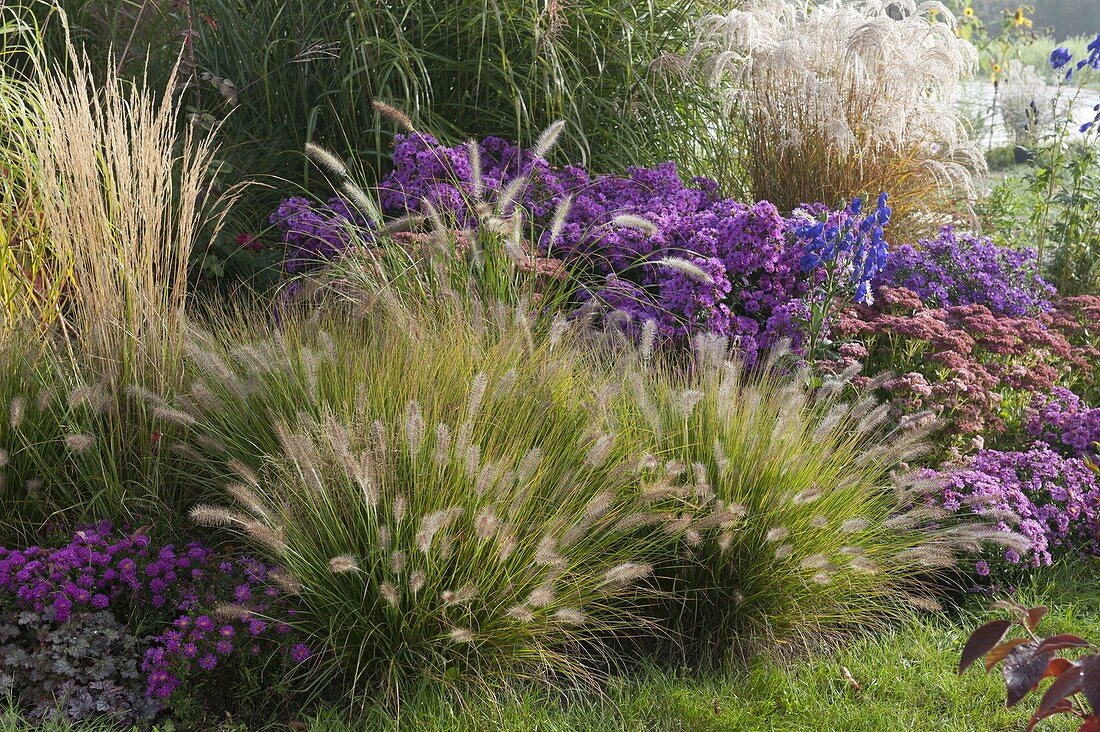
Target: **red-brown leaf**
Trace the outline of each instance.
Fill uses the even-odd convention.
[[[1082,690],[1086,699],[1094,712],[1100,712],[1100,655],[1090,655],[1079,660],[1082,678]]]
[[[1052,659],[1044,675],[1044,678],[1052,678],[1057,677],[1063,673],[1069,668],[1075,666],[1072,662],[1064,658],[1057,657]]]
[[[989,622],[981,626],[974,631],[967,641],[961,655],[958,673],[962,673],[979,658],[987,653],[999,643],[1012,625],[1012,621],[1002,619]]]
[[[1008,653],[1002,666],[1002,673],[1005,679],[1007,695],[1007,705],[1011,707],[1015,705],[1037,686],[1054,656],[1050,653],[1039,656],[1032,656],[1033,652],[1038,645],[1038,641],[1032,641],[1017,647]]]
[[[1028,638],[1016,638],[997,645],[986,654],[984,663],[986,671],[988,672],[999,663],[1014,649],[1019,646],[1030,642]]]
[[[1027,626],[1030,630],[1034,631],[1041,620],[1048,612],[1048,608],[1045,606],[1038,606],[1027,610]]]
[[[1086,718],[1082,725],[1078,728],[1077,732],[1100,732],[1100,718],[1095,715],[1091,715]]]
[[[1080,667],[1073,666],[1058,676],[1044,694],[1028,728],[1030,730],[1035,723],[1060,711],[1059,706],[1068,701],[1067,698],[1081,690],[1082,681]]]
[[[1024,732],[1032,732],[1037,724],[1044,719],[1062,713],[1074,714],[1075,712],[1073,705],[1068,699],[1061,700],[1049,710],[1045,713],[1041,714],[1037,711],[1029,721],[1027,726]]]
[[[1043,653],[1056,651],[1068,648],[1075,648],[1090,647],[1091,645],[1088,641],[1078,636],[1071,634],[1060,634],[1044,639],[1035,652],[1035,656]]]

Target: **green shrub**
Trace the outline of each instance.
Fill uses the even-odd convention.
[[[227,167],[222,171],[226,183],[252,176],[275,176],[309,186],[316,182],[300,152],[310,140],[330,147],[365,167],[363,181],[375,182],[388,165],[391,132],[371,103],[379,100],[405,111],[419,128],[432,130],[449,144],[496,134],[529,146],[549,124],[561,118],[568,126],[570,143],[562,157],[610,171],[674,158],[691,172],[720,177],[716,166],[727,166],[733,158],[717,133],[722,122],[717,97],[688,70],[682,56],[692,42],[694,14],[712,9],[713,0],[548,0],[473,0],[345,3],[339,0],[276,0],[248,3],[231,0],[195,0],[189,4],[147,3],[123,13],[114,0],[63,0],[76,34],[97,62],[108,54],[108,42],[128,74],[139,77],[148,61],[153,76],[165,75],[181,49],[163,39],[185,37],[182,72],[190,77],[186,100],[196,122],[215,131]],[[278,190],[256,187],[217,245],[204,254],[207,275],[271,264],[270,260],[233,244],[236,234],[255,231],[278,202]]]

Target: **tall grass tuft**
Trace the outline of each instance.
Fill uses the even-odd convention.
[[[563,260],[539,255],[538,232],[518,199],[525,188],[533,183],[533,172],[517,178],[498,196],[489,196],[481,178],[479,157],[476,144],[470,141],[473,191],[465,203],[471,218],[463,221],[453,212],[442,212],[430,201],[422,202],[427,215],[413,214],[383,223],[376,200],[353,181],[341,161],[319,146],[307,146],[307,153],[323,170],[341,194],[363,212],[370,228],[366,231],[348,225],[349,246],[332,262],[319,262],[321,269],[291,282],[289,288],[304,295],[353,303],[362,309],[381,297],[407,310],[424,310],[429,318],[441,308],[471,315],[486,303],[531,309],[551,318],[579,284]],[[545,130],[538,144],[540,158],[549,154],[564,125],[558,121]],[[570,200],[559,203],[553,217],[564,222]]]
[[[235,484],[229,507],[199,506],[192,514],[201,522],[229,526],[284,567],[302,601],[296,620],[313,640],[323,669],[343,678],[357,699],[381,694],[393,706],[422,682],[488,690],[496,683],[543,679],[560,674],[583,679],[592,660],[590,643],[614,630],[629,635],[646,630],[625,599],[649,573],[657,544],[653,536],[632,530],[639,514],[635,452],[628,435],[620,436],[593,406],[609,379],[562,339],[554,345],[532,338],[524,314],[490,307],[501,319],[377,317],[358,325],[341,318],[300,321],[289,314],[279,335],[249,340],[223,328],[188,347],[197,376],[179,406],[179,419],[192,425],[186,451],[205,456]]]
[[[188,263],[200,229],[212,171],[213,149],[210,139],[195,139],[190,130],[179,132],[179,100],[171,93],[174,71],[167,92],[157,93],[142,81],[132,86],[109,68],[102,83],[93,80],[92,62],[69,47],[73,62],[68,73],[40,65],[34,80],[40,91],[40,124],[28,133],[27,145],[35,160],[35,187],[42,204],[40,226],[63,268],[72,272],[73,285],[66,294],[64,325],[71,347],[113,383],[123,385],[133,381],[167,388],[177,375],[183,336]]]
[[[45,324],[56,318],[69,277],[56,256],[42,225],[42,203],[35,184],[36,174],[35,158],[30,148],[31,137],[42,127],[40,90],[25,73],[28,64],[42,59],[42,32],[34,15],[21,5],[0,7],[0,336],[27,320]]]
[[[889,192],[897,224],[912,233],[930,225],[926,217],[944,209],[944,204],[973,198],[971,172],[984,169],[984,161],[956,105],[960,78],[976,69],[977,51],[954,33],[954,16],[940,3],[890,2],[825,2],[809,4],[792,0],[755,0],[736,10],[704,17],[695,55],[729,94],[731,113],[743,122],[733,144],[742,152],[754,199],[768,199],[787,211],[809,202],[837,203],[861,195]]]
[[[908,478],[905,463],[923,454],[923,429],[916,424],[890,428],[887,408],[870,397],[852,396],[844,380],[829,381],[814,391],[803,387],[806,375],[782,366],[780,359],[754,373],[746,373],[718,338],[700,339],[690,370],[668,368],[659,358],[634,372],[623,406],[642,431],[653,463],[689,489],[693,509],[681,517],[683,533],[667,551],[657,574],[668,578],[669,597],[664,616],[681,641],[679,651],[691,662],[713,663],[820,642],[839,632],[883,627],[906,610],[936,605],[928,581],[954,564],[958,555],[988,540],[1015,542],[1020,539],[985,526],[962,525],[922,498],[924,487]]]

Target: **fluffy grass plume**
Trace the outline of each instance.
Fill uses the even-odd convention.
[[[693,508],[682,515],[682,532],[656,572],[667,579],[670,598],[665,616],[689,661],[726,661],[760,651],[776,652],[797,641],[816,642],[838,631],[882,627],[914,604],[933,604],[923,580],[954,564],[957,553],[992,537],[983,527],[958,526],[946,512],[925,508],[920,486],[906,480],[904,464],[925,450],[920,431],[888,428],[886,408],[871,399],[840,400],[844,384],[831,383],[813,393],[803,388],[804,374],[773,366],[749,375],[714,342],[700,343],[691,369],[673,368],[656,358],[648,368],[638,366],[622,405],[644,432],[652,471],[665,474],[670,488],[653,496],[653,510],[660,511],[668,491],[677,486],[689,496]]]
[[[38,65],[31,80],[38,89],[41,124],[27,132],[26,148],[34,157],[34,187],[42,204],[40,226],[64,272],[70,271],[73,285],[65,294],[65,331],[75,348],[113,383],[143,382],[168,387],[177,371],[183,335],[188,263],[203,222],[203,207],[214,165],[211,141],[194,139],[189,126],[182,133],[174,72],[163,91],[143,83],[129,84],[110,68],[102,80],[93,75],[93,63],[69,46],[70,62],[67,72],[52,64]]]
[[[255,325],[218,329],[201,337],[191,349],[203,399],[189,396],[181,407],[196,415],[192,444],[215,464],[238,460],[260,476],[259,485],[236,489],[236,507],[227,514],[202,507],[195,518],[236,529],[297,579],[302,609],[296,619],[322,652],[323,668],[344,679],[356,699],[381,693],[392,704],[422,681],[479,686],[544,677],[548,672],[585,676],[585,644],[614,630],[632,635],[645,629],[624,597],[633,596],[652,568],[656,538],[630,529],[640,514],[636,459],[629,436],[616,434],[590,407],[608,379],[562,339],[552,351],[511,318],[490,327],[467,318],[440,316],[431,321],[373,316],[359,325],[330,311],[316,321],[288,316],[281,331],[262,338]],[[206,450],[199,437],[222,444],[224,449]],[[317,335],[333,326],[333,338]],[[237,381],[248,382],[242,396]]]
[[[742,120],[739,148],[743,150],[754,199],[767,199],[788,210],[810,201],[833,203],[888,190],[898,226],[915,226],[915,213],[936,211],[944,202],[972,196],[971,171],[984,169],[984,161],[956,105],[960,79],[976,68],[977,50],[954,33],[954,17],[941,3],[889,2],[797,2],[793,0],[755,0],[725,14],[704,17],[700,42],[695,52],[716,81],[729,89],[731,112]]]

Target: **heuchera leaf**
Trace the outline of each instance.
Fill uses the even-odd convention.
[[[1078,692],[1081,688],[1082,681],[1080,667],[1072,666],[1058,676],[1044,694],[1037,709],[1028,724],[1027,728],[1028,732],[1033,729],[1037,722],[1055,714],[1072,709],[1066,697]]]
[[[1100,655],[1089,655],[1079,660],[1082,678],[1082,691],[1094,713],[1100,711]]]
[[[1035,655],[1048,652],[1061,650],[1067,648],[1090,647],[1091,645],[1088,641],[1078,636],[1071,634],[1060,634],[1044,639],[1035,650]]]
[[[974,631],[967,641],[962,652],[958,671],[959,675],[976,660],[990,651],[999,643],[1012,625],[1012,621],[1002,619],[989,622],[981,626]]]
[[[1073,704],[1067,699],[1062,699],[1044,713],[1040,715],[1038,711],[1033,716],[1025,729],[1025,732],[1032,732],[1037,724],[1044,719],[1062,713],[1074,714],[1074,709]]]
[[[1013,706],[1026,696],[1030,691],[1034,689],[1042,678],[1050,662],[1054,658],[1053,653],[1049,653],[1038,656],[1033,656],[1033,652],[1039,645],[1038,640],[1020,645],[1008,653],[1002,666],[1002,672],[1005,680],[1007,693],[1007,706]]]
[[[1026,643],[1030,642],[1028,638],[1015,638],[998,645],[988,652],[985,657],[985,667],[987,672],[991,671],[997,664],[1004,660],[1008,653],[1017,647]]]

